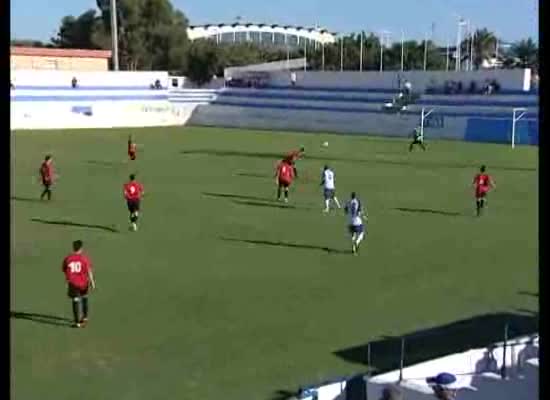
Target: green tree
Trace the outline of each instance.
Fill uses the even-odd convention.
[[[66,16],[62,18],[60,26],[55,37],[51,38],[51,42],[57,47],[66,48],[95,49],[99,47],[97,45],[93,40],[92,36],[97,24],[101,24],[101,20],[96,15],[96,11],[92,9],[86,11],[76,18],[73,16]]]
[[[10,46],[32,47],[37,47],[41,48],[48,47],[52,47],[54,46],[50,43],[45,43],[41,41],[37,40],[27,39],[11,39],[10,42]]]
[[[117,16],[120,63],[123,69],[135,70],[139,69],[150,70],[159,70],[163,69],[177,71],[185,69],[186,50],[188,45],[187,32],[188,21],[181,11],[174,9],[169,0],[119,0],[117,4]],[[111,23],[110,0],[96,0],[98,7],[101,11],[101,17],[103,28],[95,31],[97,40],[106,40],[111,30]]]
[[[221,65],[220,55],[221,53],[219,48],[210,40],[199,40],[191,43],[188,49],[186,75],[190,80],[199,86],[201,86],[209,82],[215,74],[219,73],[223,68]]]
[[[488,60],[496,56],[497,38],[494,33],[489,31],[486,28],[475,30],[474,37],[474,52],[473,63],[475,68],[479,68],[485,60]],[[470,43],[469,39],[462,42],[461,50],[463,55],[469,54]]]
[[[517,59],[519,67],[526,68],[538,68],[538,45],[530,38],[524,39],[517,42],[512,45],[510,52],[513,57]]]

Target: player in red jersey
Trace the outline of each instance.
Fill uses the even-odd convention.
[[[133,141],[131,134],[128,139],[128,155],[131,161],[132,160],[136,160],[137,154],[137,146]]]
[[[82,253],[83,243],[80,239],[73,242],[73,252],[64,258],[62,265],[62,269],[68,286],[68,295],[72,301],[72,306],[74,321],[74,326],[78,328],[85,326],[88,320],[88,292],[90,288],[95,290],[95,280],[92,272],[92,268],[90,259]]]
[[[143,186],[136,181],[134,173],[129,176],[129,181],[124,186],[123,190],[127,205],[130,215],[130,229],[136,232],[137,228],[137,223],[139,215],[141,198],[144,193]]]
[[[280,201],[282,192],[284,192],[284,201],[288,203],[288,198],[289,188],[295,176],[293,165],[291,163],[288,159],[284,159],[278,164],[276,174],[276,182],[278,186],[277,195],[277,200]]]
[[[44,160],[41,165],[39,172],[42,185],[44,189],[40,197],[42,201],[46,196],[48,200],[51,200],[52,193],[51,188],[54,182],[54,177],[53,160],[50,155],[46,155]]]
[[[301,159],[304,156],[305,152],[305,147],[302,146],[299,150],[294,150],[286,154],[284,159],[288,161],[292,167],[294,173],[294,177],[298,177],[297,170],[295,164],[297,160]]]
[[[486,173],[486,168],[483,164],[480,169],[480,173],[476,174],[474,178],[473,183],[475,190],[476,206],[476,210],[477,216],[480,216],[482,210],[485,206],[486,202],[486,197],[491,188],[495,188],[496,186],[491,176]]]

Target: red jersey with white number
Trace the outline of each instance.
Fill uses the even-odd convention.
[[[124,185],[124,197],[128,200],[140,200],[143,193],[143,188],[141,184],[135,181],[131,181],[133,182],[129,182]]]
[[[81,253],[71,253],[63,260],[62,269],[65,275],[66,281],[70,284],[78,288],[83,290],[87,288],[89,283],[89,273],[91,269],[91,263],[88,257]]]
[[[277,172],[278,180],[281,182],[289,184],[293,182],[294,176],[294,170],[292,166],[287,162],[282,161],[284,162],[279,163],[278,167],[277,168]]]
[[[491,177],[487,174],[477,174],[474,178],[473,182],[475,186],[476,192],[481,193],[485,193],[489,191],[491,186]]]
[[[44,161],[41,166],[40,171],[41,178],[44,183],[52,183],[53,181],[54,172],[53,170],[53,166],[51,162]]]

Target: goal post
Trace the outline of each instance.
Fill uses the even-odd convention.
[[[421,139],[422,140],[424,140],[424,130],[425,122],[426,118],[436,109],[432,109],[434,108],[427,110],[424,106],[421,111],[420,129]]]
[[[511,143],[511,147],[515,149],[516,139],[516,126],[517,122],[523,118],[526,114],[528,109],[524,108],[514,108],[513,111],[512,122]]]

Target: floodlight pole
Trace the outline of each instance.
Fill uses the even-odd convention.
[[[401,71],[402,73],[405,68],[405,33],[402,28],[401,31]]]
[[[427,39],[427,33],[425,33],[424,48],[424,53],[423,70],[426,71],[427,69],[427,52],[428,48]]]
[[[457,38],[457,42],[456,53],[455,52],[456,58],[456,71],[462,70],[461,69],[461,42],[462,26],[463,26],[467,24],[461,17],[458,22]]]
[[[112,53],[113,68],[116,72],[119,70],[118,47],[118,38],[117,15],[117,11],[116,0],[111,0],[110,3],[111,25],[112,49]]]
[[[363,32],[361,29],[360,36],[360,45],[359,70],[361,73],[363,70]]]

